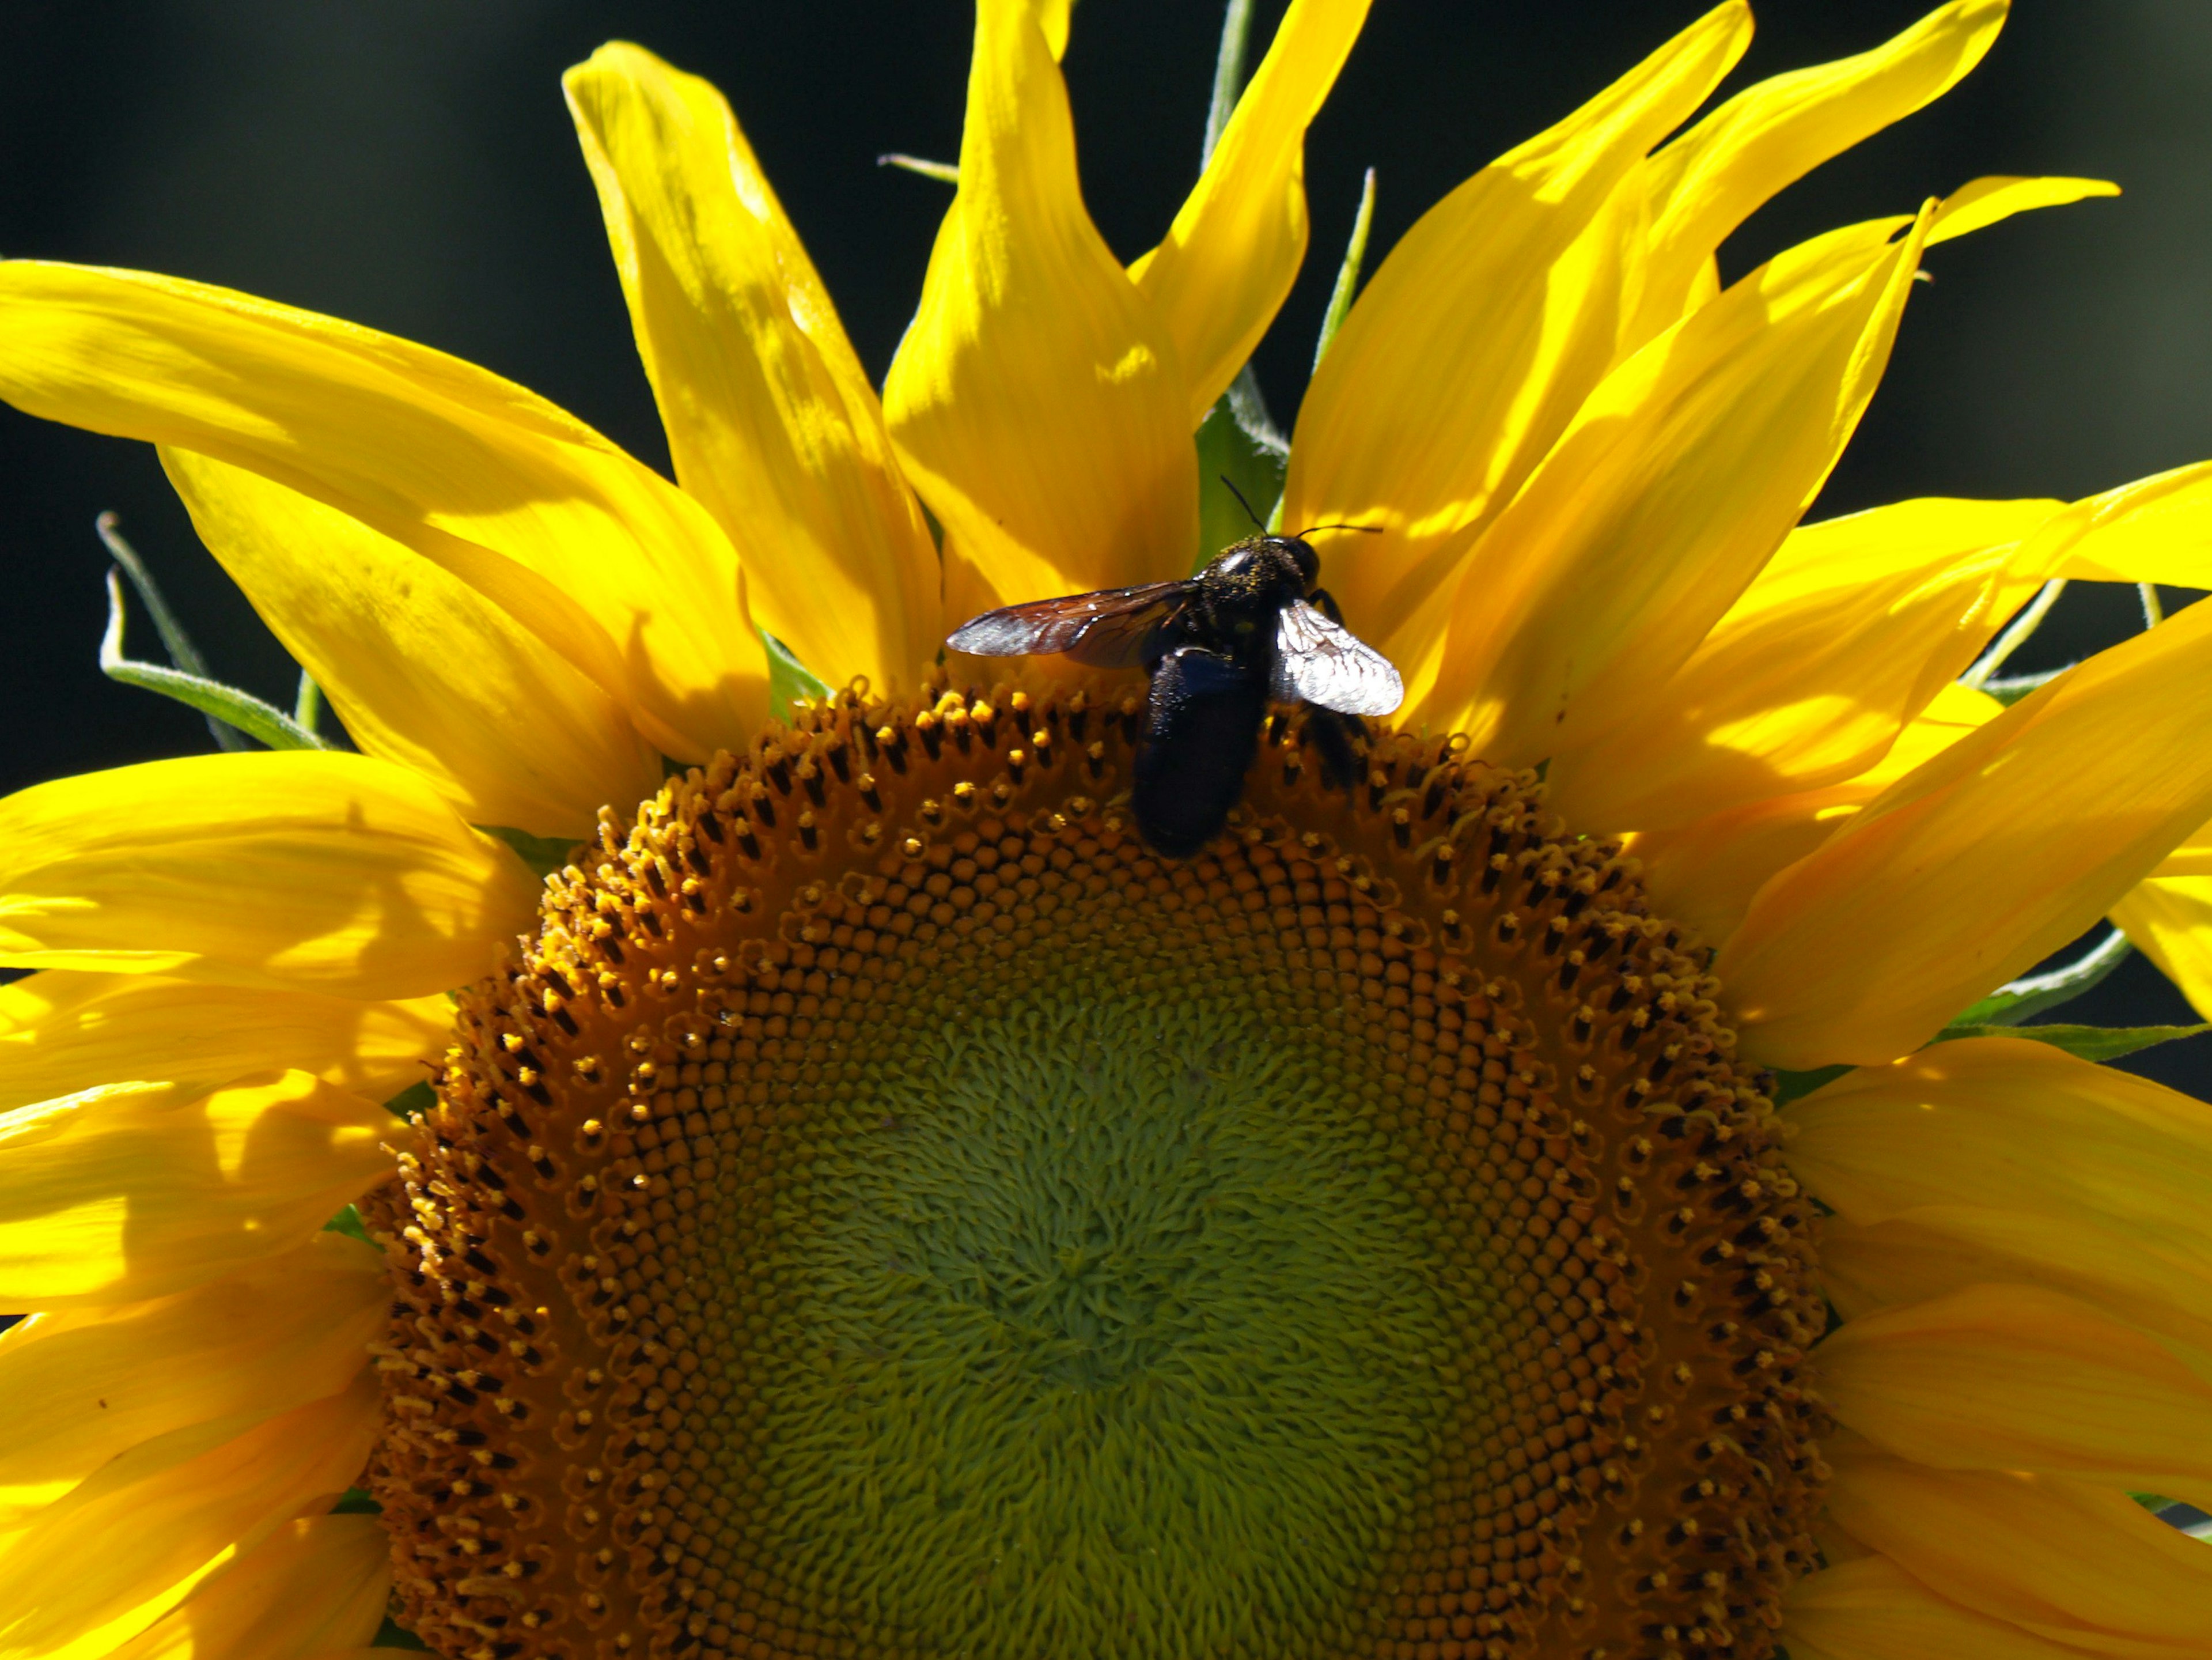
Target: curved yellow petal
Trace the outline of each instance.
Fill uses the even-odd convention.
[[[1378,529],[1323,562],[1323,576],[1356,631],[1408,666],[1425,654],[1413,636],[1470,538],[1500,510],[1558,437],[1612,361],[1623,319],[1624,248],[1641,229],[1641,189],[1623,191],[1649,149],[1694,110],[1741,54],[1751,36],[1748,6],[1729,0],[1692,24],[1583,106],[1467,180],[1408,230],[1365,287],[1316,371],[1299,410],[1282,511],[1287,527],[1346,521]]]
[[[161,461],[207,545],[294,658],[310,672],[362,751],[422,774],[471,823],[585,838],[603,805],[625,812],[659,787],[660,760],[611,696],[452,572],[344,514],[253,472],[185,451],[163,449]]]
[[[379,1145],[392,1135],[395,1122],[381,1107],[297,1072],[251,1079],[204,1095],[159,1082],[116,1084],[0,1115],[0,1307],[22,1309],[95,1307],[170,1295],[301,1247],[342,1207],[391,1173],[391,1158]]]
[[[348,1514],[293,1518],[198,1587],[182,1604],[114,1652],[114,1660],[298,1660],[365,1646],[382,1625],[391,1580],[391,1542],[377,1517]]]
[[[2212,1652],[2212,1549],[2160,1522],[2120,1491],[2025,1474],[1942,1471],[1847,1445],[1830,1450],[1834,1475],[1826,1500],[1832,1520],[1943,1598],[2048,1639],[2118,1660],[2177,1660]]]
[[[2199,1014],[2212,1018],[2212,876],[2192,874],[2169,877],[2155,871],[2112,906],[2108,917],[2182,992]]]
[[[2212,1498],[2212,1386],[2158,1341],[2072,1298],[2034,1287],[1984,1284],[1926,1303],[1879,1311],[1848,1322],[1814,1351],[1820,1390],[1839,1422],[1893,1455],[1944,1469],[2027,1471],[2200,1501]]]
[[[121,1306],[37,1314],[0,1335],[0,1401],[6,1403],[9,1432],[0,1449],[0,1530],[19,1526],[38,1509],[60,1499],[111,1459],[161,1435],[217,1420],[266,1418],[343,1390],[367,1363],[367,1346],[388,1323],[389,1287],[380,1253],[354,1238],[326,1231],[282,1256],[181,1293]]]
[[[1249,358],[1291,289],[1306,251],[1309,231],[1304,179],[1304,139],[1365,21],[1370,0],[1292,0],[1267,53],[1245,89],[1206,169],[1162,243],[1130,266],[1129,273],[1176,342],[1188,392],[1189,425],[1194,430]]]
[[[1928,216],[1895,243],[1896,221],[1846,228],[1782,254],[1609,374],[1520,493],[1471,550],[1452,604],[1444,666],[1431,696],[1437,722],[1468,733],[1479,754],[1507,765],[1528,764],[1595,740],[1677,670],[1774,553],[1827,477],[1879,380],[1912,280]]]
[[[444,994],[388,1002],[203,984],[154,975],[106,975],[49,970],[0,988],[0,1111],[118,1081],[149,1079],[210,1087],[245,1074],[276,1068],[311,1072],[330,1084],[380,1102],[425,1079],[449,1042],[453,1008]]]
[[[2190,587],[2212,587],[2212,462],[2199,462],[2124,484],[2073,504],[2049,522],[2024,553],[2024,562],[2044,575],[2076,580],[2149,581]]]
[[[1081,203],[1071,112],[1047,26],[1067,9],[1029,0],[980,0],[957,194],[937,236],[917,313],[884,383],[884,409],[902,463],[945,531],[945,616],[953,622],[1002,602],[1183,575],[1197,539],[1197,479],[1188,389],[1170,333],[1105,246]]]
[[[1975,999],[2078,936],[2212,812],[2212,751],[2198,740],[2212,722],[2212,607],[2197,606],[2092,659],[2017,703],[1893,785],[1814,851],[1766,883],[1717,964],[1740,1023],[1746,1055],[1765,1064],[1802,1069],[1833,1062],[1877,1063],[1911,1051]]]
[[[1735,932],[1757,892],[1771,876],[1812,852],[1892,784],[1996,715],[2003,707],[1985,693],[1954,684],[1941,687],[1922,714],[1907,722],[1887,756],[1864,774],[1842,783],[1752,802],[1705,817],[1686,825],[1634,835],[1633,851],[1643,865],[1647,888],[1661,912],[1692,927],[1707,944],[1723,943]]]
[[[1700,281],[1720,243],[1761,204],[1820,164],[1943,94],[1978,63],[2004,23],[2008,0],[1954,0],[1871,52],[1770,77],[1737,94],[1653,155],[1644,169],[1651,217],[1640,303],[1623,343],[1631,350],[1665,330],[1692,308]]]
[[[934,658],[940,634],[937,556],[919,509],[896,464],[876,393],[849,344],[829,295],[725,100],[713,86],[628,43],[612,43],[563,76],[564,90],[598,192],[641,356],[659,407],[679,482],[712,512],[743,557],[747,601],[754,618],[834,685],[866,673],[878,689],[913,686]]]
[[[356,519],[448,569],[629,707],[651,740],[685,760],[748,742],[765,711],[766,660],[744,622],[736,559],[720,530],[701,506],[573,417],[513,384],[443,354],[374,331],[213,287],[142,273],[13,260],[0,265],[0,398],[38,417],[197,452],[258,472]]]
[[[376,1385],[366,1373],[349,1389],[210,1444],[198,1427],[160,1438],[112,1461],[88,1481],[0,1541],[0,1651],[42,1660],[96,1660],[165,1615],[204,1581],[306,1511],[325,1508],[361,1471],[374,1437],[379,1414]]]
[[[1974,179],[1946,198],[1929,233],[1929,244],[1933,246],[1992,225],[2017,213],[2050,206],[2067,205],[2087,198],[2119,196],[2119,186],[2109,181],[2071,177],[1988,176]]]
[[[2038,583],[2010,569],[2013,547],[2062,507],[2057,501],[1983,502],[1925,497],[1798,528],[1662,690],[1632,704],[1626,720],[1592,745],[1557,757],[1547,775],[1551,804],[1577,827],[1594,831],[1670,829],[1752,800],[1823,787],[1858,775],[1883,759],[1906,724],[1966,666]]]
[[[2005,1621],[1985,1617],[1936,1595],[1887,1558],[1876,1554],[1829,1566],[1800,1579],[1784,1596],[1782,1637],[1791,1660],[2081,1660],[2080,1650],[2045,1640]]]
[[[465,984],[491,969],[495,943],[533,925],[538,885],[508,849],[470,830],[420,777],[389,763],[341,752],[290,751],[228,754],[165,760],[37,785],[0,801],[0,964],[166,974],[203,982],[383,998],[413,997]]]

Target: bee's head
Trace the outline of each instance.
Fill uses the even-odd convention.
[[[1266,538],[1271,548],[1294,565],[1299,579],[1302,592],[1309,591],[1316,584],[1318,575],[1318,557],[1310,544],[1298,536],[1274,535]]]

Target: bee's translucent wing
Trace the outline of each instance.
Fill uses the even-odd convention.
[[[1304,701],[1347,714],[1380,716],[1395,711],[1403,699],[1401,675],[1389,660],[1301,599],[1284,606],[1277,622],[1277,655],[1270,696],[1279,702]]]
[[[1060,597],[1006,607],[974,617],[946,638],[951,649],[981,655],[1064,654],[1097,667],[1139,666],[1159,654],[1164,636],[1195,586],[1186,579]]]

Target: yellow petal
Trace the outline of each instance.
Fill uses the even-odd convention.
[[[1357,632],[1409,666],[1422,654],[1404,631],[1419,622],[1471,537],[1502,508],[1556,439],[1612,361],[1622,319],[1623,244],[1641,229],[1642,192],[1620,192],[1651,147],[1692,112],[1741,53],[1750,37],[1749,8],[1730,0],[1692,25],[1586,105],[1465,182],[1407,231],[1359,295],[1312,380],[1299,412],[1282,513],[1288,527],[1343,521],[1379,529],[1324,556],[1323,576]]]
[[[1911,1051],[1969,1003],[2078,936],[2212,812],[2212,751],[2197,740],[2212,723],[2212,608],[2193,607],[2054,680],[1898,781],[1832,837],[1763,887],[1716,964],[1739,1020],[1746,1055],[1765,1064],[1802,1069],[1834,1062],[1878,1063]]]
[[[744,622],[735,557],[720,530],[697,503],[564,412],[510,383],[441,353],[366,329],[209,286],[145,274],[13,260],[0,265],[0,398],[36,416],[198,452],[262,474],[353,517],[450,570],[629,708],[652,741],[685,760],[749,741],[765,709],[765,660]]]
[[[341,1207],[391,1172],[391,1157],[379,1149],[395,1125],[383,1108],[295,1071],[240,1083],[203,1096],[161,1082],[115,1084],[0,1115],[0,1308],[94,1307],[169,1295],[301,1247]]]
[[[294,658],[313,677],[362,750],[420,773],[471,823],[584,838],[605,804],[624,812],[659,787],[660,761],[611,696],[450,571],[344,514],[252,472],[185,451],[163,449],[162,462],[205,543]]]
[[[276,1068],[302,1070],[372,1100],[383,1101],[426,1077],[448,1041],[453,1009],[445,995],[380,1003],[304,993],[209,986],[155,975],[104,975],[51,970],[0,988],[0,1111],[119,1080],[149,1079],[210,1087],[241,1075]]]
[[[390,1541],[377,1517],[346,1514],[299,1517],[283,1523],[262,1542],[202,1583],[184,1603],[114,1652],[114,1660],[289,1660],[365,1646],[382,1624],[390,1584]]]
[[[1680,666],[1772,555],[1818,491],[1874,392],[1913,278],[1927,215],[1907,237],[1892,243],[1897,221],[1851,227],[1789,250],[1608,374],[1523,489],[1473,549],[1452,605],[1444,670],[1432,695],[1435,719],[1469,734],[1478,752],[1507,765],[1528,764],[1592,741],[1637,708]]]
[[[17,1532],[0,1538],[0,1651],[43,1660],[97,1660],[163,1616],[210,1574],[246,1554],[302,1512],[326,1507],[361,1470],[374,1439],[379,1414],[377,1388],[367,1373],[349,1389],[258,1424],[210,1447],[193,1444],[197,1431],[146,1444],[116,1461]]]
[[[2111,908],[2109,918],[2180,989],[2200,1015],[2212,1018],[2212,876],[2197,874],[2166,876],[2160,870],[2137,885]]]
[[[0,803],[0,964],[169,974],[201,982],[383,998],[416,996],[460,986],[490,970],[495,943],[533,925],[538,886],[510,851],[470,830],[422,779],[389,763],[341,752],[287,751],[204,756],[161,761],[34,786]]]
[[[895,463],[877,396],[848,342],[829,296],[730,110],[715,88],[627,43],[612,43],[568,73],[562,82],[600,201],[641,356],[659,404],[679,482],[714,514],[742,557],[752,617],[834,685],[866,673],[877,688],[912,687],[934,659],[940,633],[937,556],[917,506]]]
[[[176,1295],[120,1306],[37,1314],[0,1335],[0,1402],[5,1402],[9,1432],[0,1449],[0,1530],[16,1526],[38,1509],[61,1498],[112,1458],[163,1434],[216,1420],[266,1418],[345,1389],[368,1362],[367,1346],[388,1323],[389,1288],[380,1253],[357,1240],[326,1231],[282,1256]]]
[[[1304,179],[1304,139],[1365,20],[1370,0],[1292,0],[1267,53],[1245,89],[1198,185],[1186,199],[1164,240],[1130,267],[1130,274],[1175,340],[1189,390],[1189,427],[1195,428],[1247,362],[1291,286],[1306,251],[1309,230]]]
[[[2069,177],[1990,176],[1974,179],[1947,197],[1927,239],[1931,246],[1986,228],[2015,214],[2048,206],[2065,205],[2087,198],[2118,196],[2120,188],[2109,181]]]
[[[884,383],[884,408],[902,462],[945,531],[945,614],[955,623],[992,604],[1183,575],[1196,546],[1198,492],[1188,390],[1170,333],[1108,250],[1081,203],[1067,97],[1037,0],[980,0],[957,194],[937,236],[917,313]]]
[[[1923,713],[1906,724],[1888,754],[1866,773],[1843,783],[1745,804],[1670,830],[1638,833],[1632,844],[1656,905],[1662,913],[1692,927],[1706,943],[1724,943],[1738,927],[1757,891],[1774,874],[1812,852],[1891,785],[2001,712],[2002,706],[1987,694],[1954,684],[1941,688]]]
[[[2212,1499],[2212,1385],[2151,1338],[2070,1297],[2029,1286],[1983,1285],[1929,1302],[1872,1313],[1848,1322],[1815,1350],[1820,1390],[1839,1422],[1897,1456],[1946,1469],[2028,1471],[2199,1501]]]
[[[1954,0],[1873,51],[1771,77],[1741,91],[1651,156],[1644,169],[1652,219],[1640,307],[1623,343],[1632,350],[1690,311],[1700,278],[1722,241],[1761,204],[1817,166],[1940,96],[1978,64],[2004,22],[2008,0]]]
[[[1552,804],[1578,828],[1592,831],[1669,829],[1748,801],[1823,787],[1862,774],[1887,756],[1899,733],[1966,666],[2038,583],[2009,569],[2013,546],[2061,508],[2057,502],[1978,502],[1926,498],[1881,508],[1795,530],[1757,578],[1660,691],[1634,702],[1625,721],[1593,745],[1559,757],[1547,775]]]
[[[1791,1660],[2081,1660],[2080,1650],[2046,1641],[2003,1620],[1987,1618],[1940,1597],[1886,1557],[1872,1554],[1816,1572],[1798,1581],[1784,1596],[1782,1638]]]
[[[2023,553],[2023,562],[2042,575],[2070,579],[2156,582],[2190,587],[2212,587],[2212,462],[2200,462],[2124,484],[2077,502],[2047,523]]]

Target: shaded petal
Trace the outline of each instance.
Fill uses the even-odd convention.
[[[1194,430],[1248,360],[1290,289],[1306,251],[1309,230],[1304,179],[1304,139],[1364,22],[1370,0],[1292,0],[1268,52],[1245,88],[1200,182],[1184,203],[1164,242],[1132,265],[1129,273],[1176,342],[1189,393],[1189,425]]]
[[[374,1438],[379,1414],[377,1387],[366,1373],[351,1388],[210,1444],[199,1426],[162,1438],[112,1462],[91,1480],[0,1541],[0,1647],[26,1657],[104,1655],[165,1614],[211,1573],[238,1559],[303,1511],[327,1506],[362,1468]]]
[[[1977,64],[2004,23],[2008,0],[1954,0],[1869,52],[1772,76],[1738,93],[1652,155],[1644,167],[1651,217],[1640,304],[1623,344],[1632,350],[1693,308],[1698,286],[1719,244],[1762,203],[1820,164],[1942,95]]]
[[[1893,1454],[1943,1469],[2027,1471],[2200,1501],[2212,1499],[2212,1385],[2152,1338],[2070,1297],[2030,1286],[1983,1285],[1925,1303],[1872,1313],[1848,1322],[1815,1350],[1822,1393],[1839,1422]]]
[[[380,1102],[426,1077],[450,1040],[453,1006],[444,995],[380,1003],[317,994],[206,985],[153,975],[105,975],[51,970],[0,988],[0,1111],[109,1083],[146,1079],[209,1088],[242,1075],[276,1068],[307,1071],[335,1085]]]
[[[389,1539],[377,1517],[349,1514],[299,1517],[282,1524],[258,1545],[204,1582],[174,1610],[113,1653],[116,1660],[288,1660],[365,1646],[382,1625],[391,1578]]]
[[[1650,149],[1695,109],[1741,53],[1750,37],[1750,11],[1733,0],[1707,14],[1571,115],[1478,173],[1424,216],[1401,240],[1359,296],[1316,372],[1300,409],[1282,509],[1287,527],[1344,521],[1380,529],[1324,560],[1324,578],[1356,631],[1412,669],[1424,653],[1405,630],[1419,621],[1474,533],[1505,505],[1612,362],[1622,320],[1623,244],[1641,229],[1641,190],[1620,191]]]
[[[2120,899],[2108,913],[2111,920],[2182,992],[2199,1014],[2212,1018],[2212,876],[2202,874],[2166,875],[2163,865]],[[2202,852],[2206,845],[2203,830],[2192,836],[2191,852]]]
[[[1767,882],[1718,961],[1750,1059],[1790,1068],[1885,1061],[1916,1048],[1973,1000],[2076,938],[2212,812],[2212,751],[2197,740],[2212,722],[2212,607],[2199,606],[2094,658],[2013,706],[1893,785],[1815,850]]]
[[[384,761],[340,752],[289,751],[187,757],[69,778],[22,790],[0,805],[0,964],[165,974],[216,983],[331,992],[366,998],[410,997],[462,985],[491,969],[495,942],[533,926],[538,885],[508,849],[470,830],[419,776]]]
[[[1593,745],[1558,757],[1547,775],[1551,804],[1578,828],[1594,831],[1669,829],[1753,800],[1821,787],[1856,776],[1883,760],[1905,725],[1970,664],[2039,581],[2009,569],[2014,546],[2062,507],[2057,501],[1979,502],[1930,498],[1902,502],[1797,529],[1660,692],[1634,701],[1625,721]]]
[[[391,1158],[379,1145],[393,1134],[395,1120],[380,1106],[294,1071],[200,1095],[162,1082],[116,1084],[0,1115],[0,1307],[30,1309],[94,1307],[169,1295],[301,1247],[341,1207],[391,1173]]]
[[[2080,1650],[2045,1640],[2004,1621],[1986,1618],[1937,1596],[1886,1557],[1874,1554],[1806,1575],[1785,1593],[1782,1638],[1792,1660],[2080,1660]]]
[[[766,661],[744,622],[735,554],[705,509],[573,417],[518,386],[446,355],[378,332],[203,284],[134,272],[12,260],[0,265],[0,398],[41,417],[194,451],[261,474],[351,516],[450,570],[627,706],[653,743],[686,760],[748,741],[765,711]]]
[[[1594,740],[1676,671],[1772,555],[1820,488],[1874,392],[1913,279],[1927,217],[1893,244],[1896,220],[1851,227],[1789,250],[1610,374],[1515,500],[1472,550],[1452,604],[1444,669],[1431,696],[1434,720],[1469,734],[1478,752],[1504,765],[1524,765]]]
[[[19,1525],[36,1509],[59,1499],[112,1458],[164,1434],[216,1420],[254,1421],[343,1390],[368,1362],[368,1346],[388,1324],[389,1286],[380,1252],[354,1238],[326,1231],[282,1256],[176,1295],[120,1306],[37,1314],[0,1335],[0,1397],[9,1403],[9,1432],[0,1450],[0,1530]]]
[[[2022,1474],[1940,1471],[1848,1445],[1829,1451],[1835,1475],[1826,1496],[1830,1518],[1942,1597],[2043,1638],[2100,1655],[2142,1660],[2212,1653],[2212,1550],[2160,1521],[2118,1490]]]
[[[362,750],[420,773],[471,822],[550,835],[588,836],[603,804],[625,809],[658,789],[660,760],[611,696],[458,576],[356,520],[258,474],[182,450],[163,449],[161,461],[205,542],[292,656],[313,676]]]
[[[726,103],[713,86],[628,43],[611,43],[562,81],[598,192],[641,356],[667,432],[678,481],[711,511],[743,556],[747,602],[754,618],[834,685],[866,673],[877,688],[913,687],[934,659],[940,631],[937,555],[917,506],[897,469],[878,399],[819,278]]]
[[[953,623],[999,603],[1184,575],[1197,544],[1197,488],[1189,392],[1171,337],[1099,236],[1081,202],[1067,97],[1049,36],[1055,15],[1064,40],[1066,3],[1042,8],[1034,0],[980,0],[957,191],[935,242],[918,312],[885,380],[884,406],[904,468],[945,529],[945,617]]]

